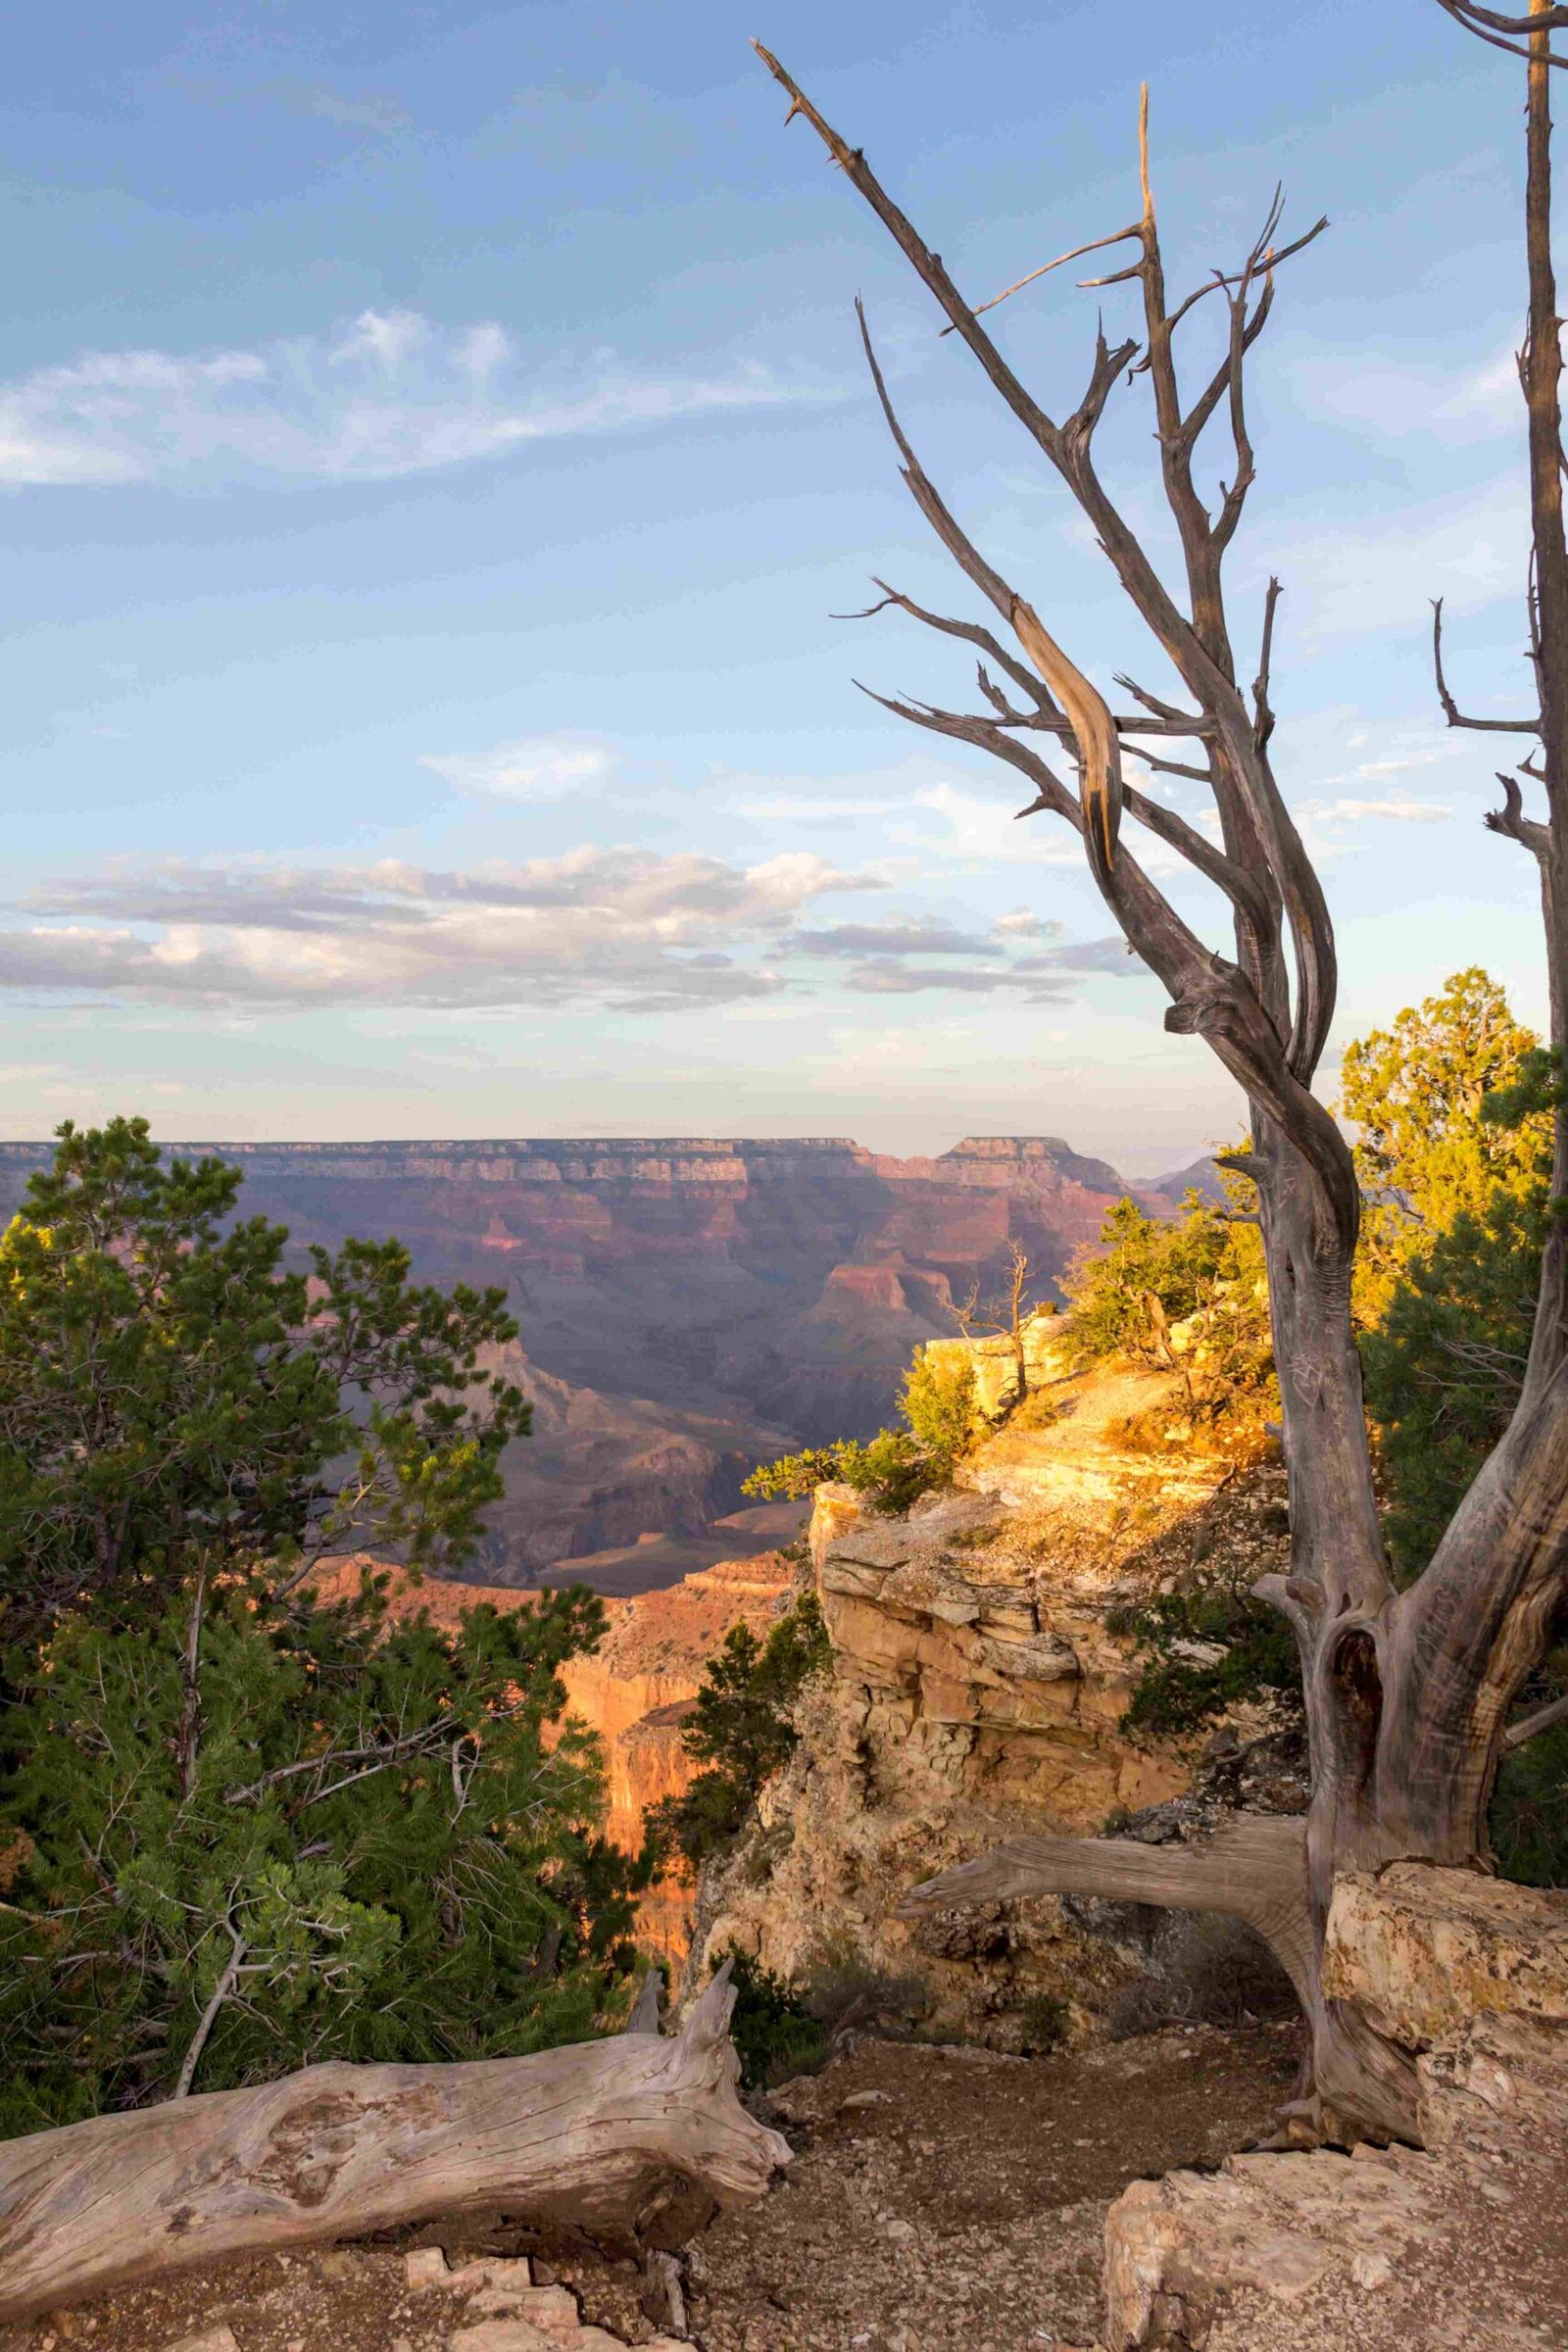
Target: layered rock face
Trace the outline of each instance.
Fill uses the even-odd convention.
[[[1105,2013],[1134,1968],[1058,1900],[966,1908],[913,1924],[896,1915],[912,1885],[1017,1833],[1094,1834],[1110,1814],[1155,1807],[1187,1787],[1191,1767],[1171,1750],[1134,1743],[1119,1728],[1134,1673],[1126,1641],[1107,1629],[1107,1616],[1188,1566],[1198,1543],[1242,1545],[1263,1570],[1282,1546],[1276,1470],[1266,1461],[1193,1449],[1176,1384],[1164,1376],[1108,1369],[1067,1378],[1041,1341],[1036,1372],[1054,1384],[1033,1428],[1028,1407],[970,1459],[962,1492],[924,1498],[906,1519],[875,1516],[846,1488],[820,1489],[811,1532],[814,1574],[833,1646],[831,1674],[809,1687],[799,1711],[801,1747],[762,1800],[763,1831],[706,1890],[698,1944],[704,1960],[736,1943],[777,1974],[800,1979],[823,1953],[848,1951],[892,1975],[915,1970],[927,1980],[939,2018],[982,2038],[1017,2039],[1021,2004],[1038,1992],[1064,1999],[1086,2032]]]
[[[794,1562],[776,1551],[701,1570],[665,1590],[649,1592],[612,1606],[610,1630],[596,1652],[569,1660],[562,1671],[572,1709],[598,1732],[605,1742],[610,1805],[607,1832],[625,1851],[635,1853],[642,1842],[643,1819],[652,1804],[684,1791],[695,1772],[682,1744],[682,1732],[708,1660],[718,1650],[730,1626],[743,1622],[763,1636],[786,1601],[796,1575]],[[689,1938],[693,1897],[689,1885],[673,1879],[652,1887],[639,1909],[639,1940],[674,1963],[684,1958]]]
[[[608,1802],[606,1833],[626,1852],[636,1854],[642,1843],[644,1816],[651,1805],[685,1788],[695,1772],[680,1737],[706,1666],[733,1625],[743,1623],[764,1636],[790,1594],[798,1576],[797,1560],[776,1550],[715,1564],[670,1586],[609,1603],[609,1629],[596,1651],[568,1659],[561,1671],[571,1711],[598,1733],[604,1745]],[[484,1602],[503,1610],[533,1605],[513,1588],[430,1581],[415,1586],[394,1571],[388,1603],[394,1616],[425,1611],[441,1629],[455,1629],[465,1612]],[[673,1878],[651,1888],[639,1906],[638,1940],[677,1965],[684,1958],[689,1940],[694,1891]],[[378,1565],[357,1555],[316,1575],[315,1584],[324,1598],[355,1592],[364,1567]]]
[[[244,1210],[286,1224],[298,1245],[396,1235],[410,1248],[418,1280],[507,1285],[526,1352],[510,1366],[536,1398],[536,1438],[514,1446],[506,1464],[509,1493],[483,1570],[490,1579],[520,1579],[546,1563],[635,1542],[646,1531],[694,1537],[737,1505],[740,1480],[757,1460],[803,1444],[869,1434],[886,1420],[914,1345],[953,1334],[952,1298],[995,1287],[1012,1235],[1029,1250],[1042,1295],[1126,1189],[1114,1169],[1052,1137],[968,1139],[936,1158],[880,1157],[846,1140],[736,1141],[700,1139],[171,1146],[172,1151],[217,1150],[245,1170]],[[9,1213],[48,1146],[0,1145],[0,1214]]]

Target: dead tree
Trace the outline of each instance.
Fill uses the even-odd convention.
[[[1336,945],[1324,893],[1271,770],[1270,662],[1279,582],[1263,598],[1256,676],[1243,688],[1221,571],[1255,475],[1245,393],[1245,364],[1273,308],[1276,270],[1327,224],[1282,242],[1278,191],[1246,258],[1177,301],[1168,296],[1149,170],[1146,97],[1141,127],[1142,202],[1131,223],[1058,258],[1124,245],[1132,258],[1090,285],[1132,287],[1142,311],[1140,332],[1111,346],[1101,330],[1081,403],[1058,423],[1024,385],[935,251],[776,59],[759,54],[892,236],[996,391],[1077,502],[1135,613],[1181,680],[1171,699],[1117,675],[1129,708],[1115,710],[975,543],[922,466],[893,407],[860,313],[870,374],[915,505],[1003,629],[931,612],[881,581],[881,603],[980,652],[978,714],[901,697],[883,704],[906,721],[988,752],[1026,779],[1037,810],[1070,826],[1115,923],[1167,992],[1166,1030],[1200,1037],[1249,1098],[1251,1148],[1230,1160],[1257,1187],[1290,1486],[1291,1568],[1256,1588],[1287,1616],[1298,1646],[1311,1749],[1312,1796],[1305,1824],[1249,1824],[1248,1838],[1180,1856],[1123,1841],[1036,1840],[943,1875],[910,1898],[919,1907],[1078,1887],[1161,1904],[1231,1910],[1268,1936],[1297,1984],[1312,2029],[1312,2050],[1290,2122],[1296,2135],[1415,2134],[1414,2080],[1406,2056],[1321,1989],[1320,1948],[1335,1876],[1405,1858],[1487,1869],[1486,1814],[1509,1704],[1562,1602],[1568,1559],[1568,1235],[1559,1223],[1546,1252],[1533,1352],[1519,1408],[1414,1588],[1395,1590],[1380,1534],[1349,1296],[1360,1205],[1348,1146],[1312,1086],[1336,1005]],[[1493,826],[1523,842],[1542,863],[1554,1048],[1568,1040],[1568,826],[1562,755],[1568,714],[1568,568],[1561,515],[1557,328],[1548,233],[1547,29],[1568,24],[1568,8],[1536,6],[1528,20],[1501,19],[1466,0],[1441,0],[1463,23],[1530,52],[1530,321],[1524,359],[1535,508],[1539,762],[1526,768],[1546,791],[1546,818],[1527,818],[1513,778]],[[1093,438],[1122,378],[1145,380],[1152,405],[1164,498],[1180,543],[1186,596],[1173,595],[1097,472]],[[1205,943],[1139,862],[1128,838],[1137,828],[1173,852],[1228,901],[1232,937],[1223,950]],[[1128,750],[1156,773],[1194,779],[1211,794],[1216,838],[1139,787],[1123,772]],[[1183,396],[1177,331],[1208,301],[1224,329],[1198,390]],[[1199,446],[1211,422],[1229,436],[1229,479],[1211,505],[1194,478]],[[1568,1131],[1559,1112],[1556,1190],[1568,1194]]]
[[[624,2245],[677,2246],[719,2210],[760,2197],[790,2148],[740,2106],[728,2022],[734,1994],[724,1970],[703,1992],[678,2035],[659,2036],[657,1972],[652,1972],[622,2035],[523,2057],[446,2065],[318,2065],[253,2088],[204,2094],[26,2135],[0,2144],[0,2325],[24,2319],[62,2303],[204,2264],[498,2207],[523,2218],[558,2222]]]
[[[999,1297],[982,1300],[977,1280],[966,1298],[953,1307],[954,1317],[966,1340],[988,1335],[1008,1339],[1013,1359],[1015,1388],[1012,1403],[1021,1404],[1029,1394],[1024,1326],[1040,1306],[1025,1303],[1032,1269],[1028,1252],[1017,1237],[1007,1238],[1008,1265],[1005,1289]]]

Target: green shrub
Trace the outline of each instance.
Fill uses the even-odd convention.
[[[316,2059],[458,2061],[582,2037],[618,1995],[640,1875],[599,1833],[604,1795],[598,1743],[564,1724],[561,1663],[601,1638],[604,1606],[579,1589],[506,1614],[476,1607],[454,1633],[387,1619],[382,1574],[327,1605],[310,1579],[316,1559],[376,1547],[414,1569],[458,1569],[474,1552],[507,1442],[529,1422],[521,1392],[483,1370],[487,1349],[516,1334],[502,1293],[416,1288],[396,1241],[313,1250],[309,1276],[284,1262],[288,1234],[259,1218],[233,1220],[242,1173],[217,1159],[164,1161],[141,1119],[80,1133],[70,1125],[0,1244],[0,1855],[1,2133],[268,2079]]]
[[[928,2017],[934,2004],[928,1982],[916,1971],[885,1971],[869,1961],[846,1939],[824,1943],[808,1956],[804,1972],[804,2000],[807,2010],[831,2035],[852,2029],[870,2033],[907,2028]]]
[[[744,2090],[767,2090],[798,2075],[817,2071],[830,2055],[830,2037],[787,1983],[733,1946],[723,1957],[729,1959],[736,1997],[730,2029],[740,2065],[740,2080]]]
[[[916,1348],[899,1396],[899,1411],[905,1427],[879,1431],[870,1441],[841,1440],[756,1467],[744,1484],[744,1493],[760,1498],[805,1497],[822,1483],[845,1483],[888,1513],[903,1513],[923,1494],[952,1485],[955,1468],[978,1434],[973,1364],[961,1356],[950,1362],[925,1347]]]
[[[483,1350],[517,1334],[501,1290],[441,1292],[409,1284],[410,1256],[398,1242],[346,1241],[335,1253],[313,1248],[310,1274],[286,1266],[287,1232],[259,1218],[232,1222],[243,1172],[217,1159],[164,1161],[143,1120],[117,1119],[85,1134],[65,1123],[51,1170],[30,1177],[24,1208],[0,1239],[0,1632],[8,1642],[36,1644],[61,1613],[82,1604],[112,1622],[146,1622],[198,1576],[272,1574],[280,1564],[371,1548],[419,1568],[455,1570],[474,1551],[485,1506],[501,1496],[500,1453],[530,1422],[521,1391],[483,1370]]]
[[[1221,1568],[1133,1607],[1120,1607],[1107,1612],[1107,1629],[1130,1639],[1143,1665],[1121,1720],[1124,1729],[1152,1737],[1191,1741],[1240,1702],[1268,1701],[1286,1718],[1299,1720],[1303,1713],[1298,1653],[1286,1619]]]
[[[755,1817],[760,1790],[792,1754],[799,1740],[789,1713],[805,1682],[827,1662],[830,1646],[815,1596],[807,1594],[772,1626],[763,1642],[744,1622],[731,1628],[719,1652],[710,1660],[682,1739],[686,1753],[703,1768],[681,1795],[663,1799],[650,1811],[647,1824],[653,1846],[662,1859],[676,1854],[692,1873],[727,1846]]]
[[[1107,1211],[1097,1248],[1079,1252],[1066,1278],[1071,1338],[1081,1361],[1090,1362],[1120,1353],[1184,1374],[1194,1405],[1216,1410],[1244,1392],[1264,1390],[1271,1370],[1271,1345],[1261,1246],[1255,1223],[1238,1221],[1195,1192],[1187,1195],[1180,1219],[1152,1218],[1127,1198]],[[1170,1327],[1194,1323],[1200,1324],[1173,1344]],[[1234,1174],[1227,1182],[1239,1195],[1252,1190]]]
[[[1017,2013],[1020,2026],[1023,2051],[1028,2055],[1045,2055],[1064,2045],[1070,2037],[1072,2027],[1071,2004],[1059,1995],[1047,1992],[1038,1992],[1027,1996],[1019,2005]]]
[[[1490,1815],[1491,1835],[1501,1874],[1512,1881],[1544,1887],[1568,1887],[1568,1721],[1561,1721],[1502,1757]]]
[[[182,1599],[147,1626],[107,1629],[74,1618],[57,1631],[31,1692],[4,1720],[11,1764],[0,1776],[0,1839],[12,1884],[0,1913],[0,2034],[7,2051],[0,2132],[17,2132],[167,2098],[181,2081],[208,2091],[260,2082],[317,2060],[442,2062],[518,2053],[584,2036],[630,1962],[635,1875],[597,1831],[604,1793],[597,1741],[564,1726],[560,1663],[599,1638],[603,1604],[580,1589],[503,1615],[479,1606],[449,1634],[420,1619],[387,1628],[372,1590],[334,1607],[296,1606],[286,1621],[232,1586],[200,1607]]]

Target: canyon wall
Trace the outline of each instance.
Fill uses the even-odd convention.
[[[599,1734],[604,1745],[608,1804],[606,1833],[629,1854],[641,1848],[644,1814],[661,1798],[681,1793],[694,1774],[680,1736],[707,1664],[737,1622],[764,1637],[798,1581],[798,1560],[775,1550],[714,1564],[666,1587],[608,1602],[608,1632],[595,1651],[568,1659],[562,1670],[570,1711]],[[442,1630],[455,1630],[465,1612],[484,1602],[504,1610],[532,1605],[516,1589],[427,1580],[415,1586],[394,1569],[388,1597],[393,1616],[425,1612]],[[652,1886],[639,1905],[638,1938],[647,1947],[678,1966],[688,1948],[693,1898],[691,1886],[673,1879]],[[313,1583],[325,1599],[357,1591],[364,1567],[380,1565],[358,1554],[317,1574]]]
[[[953,1334],[952,1299],[999,1281],[1012,1235],[1028,1248],[1043,1296],[1127,1188],[1113,1168],[1053,1137],[969,1138],[935,1158],[878,1156],[846,1140],[604,1139],[429,1143],[170,1145],[171,1152],[217,1151],[245,1171],[243,1209],[288,1226],[296,1246],[397,1235],[410,1248],[417,1280],[505,1285],[522,1333],[506,1365],[535,1399],[535,1436],[512,1447],[504,1467],[509,1492],[478,1568],[492,1582],[527,1582],[541,1568],[662,1534],[696,1542],[739,1504],[741,1479],[757,1460],[806,1444],[869,1433],[886,1421],[914,1346]],[[28,1171],[48,1160],[47,1145],[0,1144],[0,1215],[19,1203]],[[1142,1196],[1166,1210],[1186,1177]]]

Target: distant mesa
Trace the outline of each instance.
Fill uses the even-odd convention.
[[[1011,1236],[1029,1250],[1041,1298],[1051,1296],[1074,1252],[1097,1240],[1106,1210],[1127,1192],[1166,1215],[1191,1183],[1218,1190],[1211,1162],[1142,1187],[1054,1135],[969,1136],[941,1155],[902,1158],[872,1152],[848,1138],[672,1137],[170,1144],[183,1155],[215,1151],[245,1169],[244,1210],[287,1225],[297,1246],[398,1235],[422,1281],[506,1286],[522,1337],[494,1360],[534,1401],[534,1435],[509,1448],[505,1494],[472,1573],[477,1582],[517,1587],[577,1574],[608,1594],[635,1594],[706,1567],[743,1537],[761,1550],[780,1534],[727,1525],[745,1503],[741,1483],[758,1461],[842,1437],[866,1437],[887,1421],[913,1346],[954,1335],[953,1299],[1000,1286]],[[0,1144],[0,1215],[18,1206],[28,1173],[49,1161],[49,1144]]]

